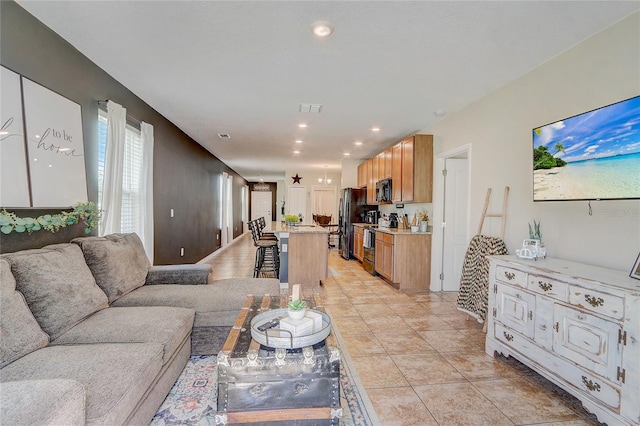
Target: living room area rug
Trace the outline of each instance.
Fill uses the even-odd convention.
[[[212,426],[216,425],[215,418],[217,402],[217,358],[214,354],[206,356],[191,356],[185,368],[151,422],[151,426],[170,426],[183,425]],[[375,412],[350,358],[349,354],[345,351],[338,331],[333,327],[332,332],[341,350],[340,381],[340,395],[343,414],[339,425],[352,426],[366,426],[378,424]]]

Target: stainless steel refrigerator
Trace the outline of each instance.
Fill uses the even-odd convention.
[[[377,210],[377,205],[366,205],[366,188],[362,189],[358,188],[344,188],[341,195],[339,209],[339,228],[340,232],[339,249],[339,254],[346,259],[353,258],[354,237],[353,232],[353,223],[364,223],[366,214],[369,210]]]

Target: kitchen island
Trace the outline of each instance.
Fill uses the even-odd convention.
[[[302,224],[295,226],[279,226],[274,232],[280,243],[280,268],[279,272],[281,287],[289,287],[294,284],[301,284],[303,290],[318,290],[321,281],[328,277],[328,244],[329,230],[324,227],[312,224]]]

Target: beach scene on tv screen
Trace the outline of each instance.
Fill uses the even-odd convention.
[[[533,175],[534,201],[610,199],[640,198],[640,96],[533,129]]]

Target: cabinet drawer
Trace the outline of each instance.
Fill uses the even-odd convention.
[[[542,276],[533,275],[529,275],[527,288],[532,291],[560,301],[568,301],[569,285],[566,283]]]
[[[620,297],[596,291],[590,290],[575,286],[570,286],[569,301],[571,304],[576,305],[584,309],[595,312],[617,319],[622,319],[624,312],[624,299]]]
[[[392,244],[394,243],[394,237],[392,234],[388,234],[384,233],[383,236],[383,240],[385,243]]]
[[[554,326],[553,351],[569,360],[578,364],[586,369],[615,382],[619,380],[617,376],[618,369],[622,364],[622,349],[618,342],[621,331],[620,325],[614,322],[605,320],[589,313],[577,310],[567,306],[554,304],[554,318],[556,322]]]
[[[619,410],[621,399],[620,390],[602,378],[597,376],[578,367],[573,363],[550,355],[546,350],[537,346],[527,339],[500,324],[496,324],[494,333],[494,337],[507,346],[523,354],[528,358],[541,365],[543,365],[553,374],[559,377],[564,381],[569,383],[582,392],[601,401],[614,409]]]
[[[496,315],[496,320],[501,323],[525,336],[533,339],[535,323],[534,314],[536,310],[535,303],[535,295],[514,287],[498,284],[497,289],[496,306],[497,310]]]
[[[519,286],[525,288],[527,287],[527,274],[521,271],[501,266],[496,266],[496,279],[500,281]]]

